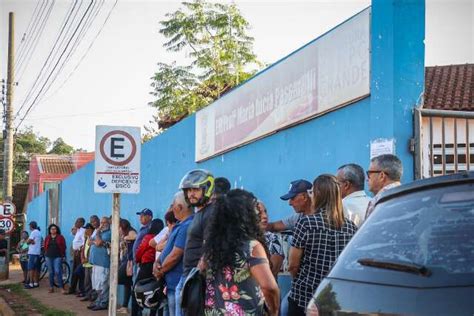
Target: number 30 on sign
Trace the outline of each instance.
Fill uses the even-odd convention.
[[[14,228],[14,223],[12,219],[10,218],[3,217],[2,219],[0,216],[0,229],[2,229],[7,233],[11,232]]]

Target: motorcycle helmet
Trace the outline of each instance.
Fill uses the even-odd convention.
[[[152,277],[151,278],[143,279],[137,282],[134,287],[134,292],[136,300],[138,304],[141,308],[157,308],[161,303],[165,297],[164,290],[165,285],[163,280],[158,280]]]
[[[187,173],[182,179],[178,188],[184,191],[187,189],[195,188],[199,188],[203,190],[203,195],[199,201],[193,205],[188,199],[186,192],[185,193],[185,198],[187,203],[193,206],[201,206],[207,203],[213,194],[214,193],[215,181],[214,177],[209,171],[202,169],[196,169]]]

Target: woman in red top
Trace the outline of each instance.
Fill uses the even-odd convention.
[[[163,229],[164,225],[163,221],[160,219],[153,219],[151,223],[150,227],[147,233],[143,238],[135,254],[135,260],[139,267],[139,268],[135,284],[139,281],[148,278],[153,277],[153,266],[155,259],[155,255],[156,249],[149,245],[151,239],[152,239]],[[136,300],[135,295],[133,295],[132,308],[132,316],[139,315],[140,308]],[[156,314],[156,310],[150,310],[150,316],[154,316]]]
[[[45,256],[48,268],[49,280],[50,286],[49,293],[54,292],[54,279],[56,275],[57,280],[57,284],[60,289],[61,287],[63,294],[65,290],[63,289],[62,270],[62,261],[65,256],[66,248],[66,243],[64,238],[61,234],[60,228],[56,224],[51,224],[48,228],[48,234],[45,239],[44,246]]]

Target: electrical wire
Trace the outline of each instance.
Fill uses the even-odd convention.
[[[32,118],[27,119],[27,121],[31,121],[44,120],[59,118],[73,117],[90,116],[105,114],[117,113],[124,112],[128,112],[140,110],[144,109],[148,109],[151,107],[148,106],[144,107],[138,107],[119,110],[115,110],[98,112],[81,113],[52,116],[48,116]]]
[[[91,2],[87,8],[86,11],[82,17],[71,38],[68,42],[65,49],[64,49],[55,65],[40,90],[35,98],[28,108],[22,119],[21,119],[19,124],[17,125],[16,130],[19,128],[27,116],[33,108],[34,105],[47,83],[50,78],[57,67],[62,57],[65,53],[69,45],[77,32],[85,17],[88,13],[91,7],[94,0],[91,0]]]
[[[22,104],[17,111],[16,115],[15,113],[14,119],[16,119],[19,115],[21,111],[26,104],[33,93],[33,92],[39,83],[40,82],[40,78],[49,62],[51,57],[59,42],[59,40],[62,36],[75,7],[77,4],[77,0],[75,0],[72,9],[67,13],[67,17],[64,24],[63,23],[62,27],[50,52],[43,64],[41,69],[31,87],[24,100]]]
[[[36,5],[32,14],[30,18],[29,22],[20,42],[15,51],[17,56],[21,56],[22,50],[24,46],[27,41],[27,37],[28,37],[33,20],[36,19],[37,10],[40,4],[44,4],[40,1],[37,1]],[[18,62],[18,59],[16,59],[14,65],[15,70]],[[15,76],[16,78],[16,74],[15,72]]]
[[[48,20],[50,16],[56,0],[53,0],[50,5],[44,19],[43,20],[40,26],[40,28],[33,40],[33,44],[30,48],[26,53],[25,57],[18,67],[17,71],[18,71],[19,75],[18,76],[18,81],[20,81],[23,75],[24,71],[27,67],[31,61],[31,57],[36,50],[37,47],[40,39],[44,32],[45,27]],[[22,66],[23,68],[23,72],[21,72]],[[26,63],[24,62],[26,59]]]
[[[23,47],[29,48],[27,47],[29,46],[31,41],[30,41],[34,36],[37,25],[40,20],[40,15],[41,17],[44,9],[43,6],[46,7],[47,3],[48,2],[42,1],[38,1],[33,14],[34,18],[29,31],[28,32],[28,28],[25,34],[26,34],[25,43]],[[19,63],[23,57],[25,49],[24,49],[16,54],[17,57],[14,65],[16,70],[18,63]],[[41,7],[37,11],[38,4],[41,4]]]
[[[88,54],[93,46],[95,42],[105,27],[110,17],[118,2],[118,0],[114,0],[116,1],[110,10],[106,18],[98,31],[89,46],[85,52],[81,57],[79,61],[60,86],[50,95],[49,95],[45,101],[49,100],[52,96],[56,95],[59,90],[63,87],[65,86],[65,85],[77,70]]]
[[[96,8],[95,4],[94,4],[90,14],[88,16],[73,44],[67,55],[64,59],[59,68],[39,99],[38,98],[37,104],[41,103],[46,94],[57,79],[59,75],[63,70],[68,63],[70,59],[74,54],[79,45],[82,41],[96,18],[102,7],[105,1],[106,0],[102,0],[100,5]]]

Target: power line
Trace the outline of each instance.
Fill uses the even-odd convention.
[[[39,40],[41,37],[44,31],[47,22],[50,16],[55,3],[55,0],[53,0],[50,5],[46,14],[40,26],[39,30],[36,34],[33,40],[33,44],[26,52],[25,58],[23,58],[23,61],[19,62],[18,69],[19,74],[18,79],[18,81],[22,78],[24,70],[21,74],[21,68],[26,69],[29,64],[32,55],[35,51],[39,42]],[[25,65],[25,60],[26,60],[26,64]]]
[[[33,22],[32,20],[31,28],[25,32],[25,43],[23,47],[28,47],[30,40],[33,36],[31,36],[30,33],[33,35],[35,34],[33,30],[36,29],[38,23],[40,19],[37,19],[42,15],[43,9],[44,11],[43,5],[47,6],[47,2],[43,1],[38,1],[32,16],[32,18],[34,17]],[[15,62],[15,67],[16,69],[18,64],[21,59],[22,59],[23,53],[26,50],[24,49],[20,52],[18,52],[18,56]],[[39,10],[35,10],[38,8],[38,4],[40,4],[41,2],[41,6]]]
[[[58,60],[48,77],[47,77],[45,82],[41,88],[39,92],[29,107],[18,125],[16,129],[18,129],[19,128],[26,117],[32,109],[34,105],[47,83],[57,66],[58,66],[59,62],[69,46],[70,43],[74,37],[83,21],[85,17],[88,13],[91,7],[94,0],[91,0],[91,2],[87,8],[86,11],[82,17],[71,38],[68,42],[65,48],[61,54]]]
[[[64,86],[73,75],[79,67],[90,51],[94,44],[97,39],[103,30],[109,19],[118,2],[118,0],[116,0],[114,4],[110,10],[106,18],[98,31],[89,46],[85,52],[81,57],[79,61],[74,68],[69,74],[60,86],[50,95],[48,97],[46,100],[50,99],[53,96]]]
[[[21,111],[26,104],[28,100],[33,93],[33,92],[40,80],[39,80],[50,59],[59,41],[72,14],[77,3],[77,0],[75,0],[72,9],[68,12],[67,17],[65,21],[65,23],[63,23],[62,27],[50,52],[42,66],[42,67],[31,87],[24,100],[22,104],[17,111],[16,116],[15,114],[15,119],[18,117]]]
[[[30,31],[30,28],[34,19],[36,16],[37,10],[40,4],[42,5],[43,4],[41,1],[37,1],[35,8],[30,18],[28,25],[16,50],[16,51],[19,56],[21,54],[21,50],[24,46],[25,42],[27,41],[27,37]],[[15,68],[18,62],[18,58],[15,62]]]
[[[81,113],[71,114],[52,116],[46,116],[44,117],[30,118],[26,120],[28,121],[44,120],[58,118],[74,117],[87,116],[91,116],[101,114],[107,114],[114,113],[127,112],[150,108],[151,107],[147,106],[145,107],[138,107],[119,110],[115,110],[98,112]]]
[[[58,70],[55,74],[53,78],[49,83],[42,95],[38,100],[37,104],[41,103],[41,102],[45,95],[57,79],[60,73],[61,73],[65,66],[69,61],[71,57],[75,52],[80,43],[83,39],[90,28],[93,22],[96,18],[103,5],[106,0],[102,0],[100,6],[97,6],[98,9],[96,11],[96,5],[94,4],[90,14],[88,16],[73,44],[66,57],[65,57]]]

